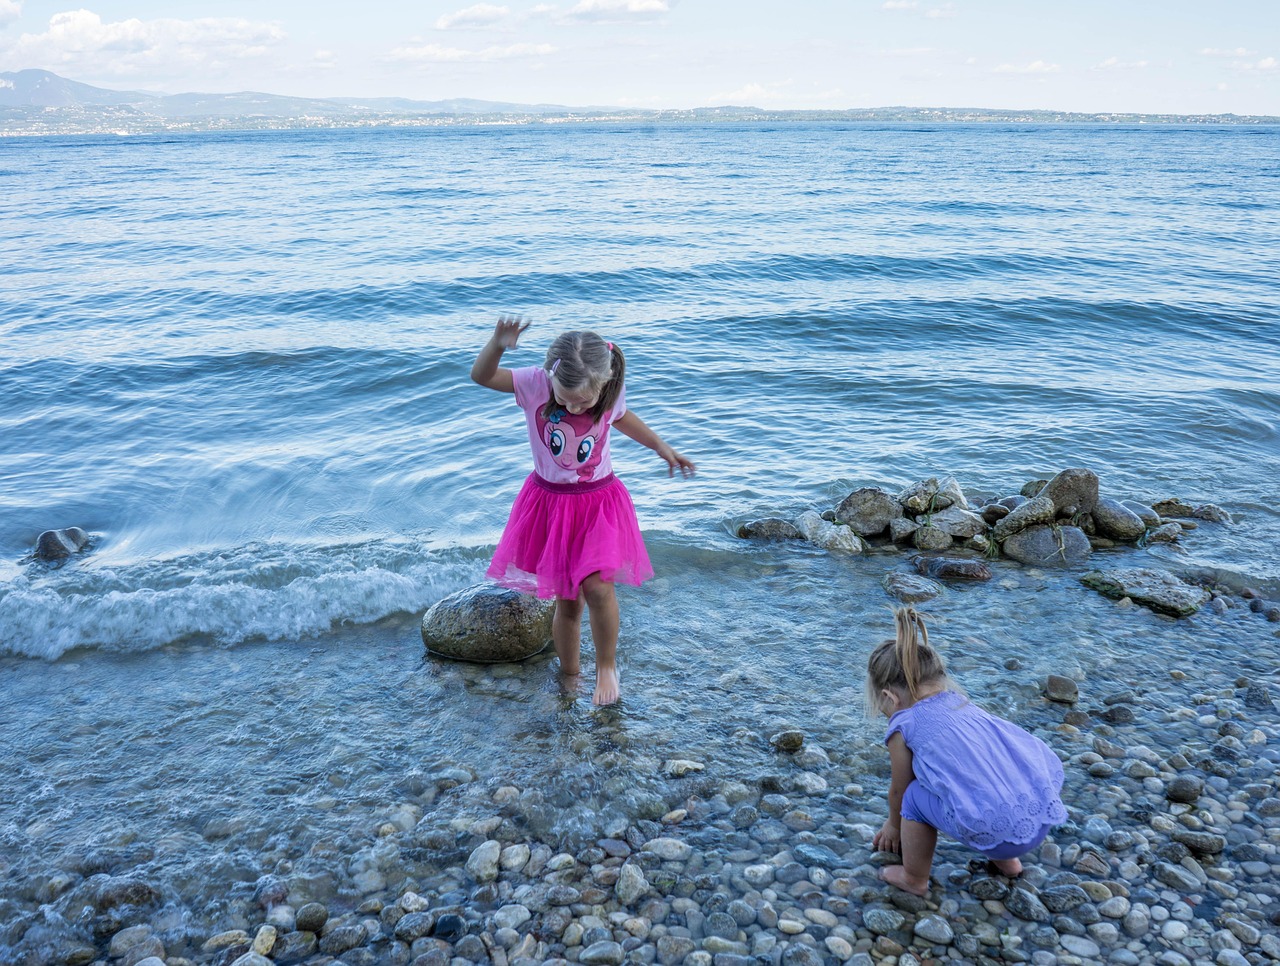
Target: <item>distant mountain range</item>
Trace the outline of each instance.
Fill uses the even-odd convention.
[[[897,107],[835,111],[775,111],[747,106],[662,110],[508,103],[459,98],[427,102],[402,98],[302,98],[255,92],[162,94],[153,92],[108,90],[73,81],[44,70],[32,69],[0,73],[0,135],[115,133],[247,129],[274,129],[399,126],[511,122],[638,121],[667,122],[835,120],[910,123],[965,122],[1047,123],[1089,122],[1093,123],[1280,124],[1280,117],[1221,115],[1157,115],[945,108],[932,109]]]

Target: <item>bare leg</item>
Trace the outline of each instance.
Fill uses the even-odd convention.
[[[929,877],[937,839],[937,830],[927,824],[904,818],[901,824],[901,843],[902,865],[885,866],[879,873],[882,879],[903,890],[921,896],[927,896],[929,888]]]
[[[616,663],[616,652],[620,621],[619,610],[613,583],[602,580],[598,573],[593,573],[582,582],[583,594],[587,604],[596,654],[596,687],[592,702],[597,705],[605,705],[615,703],[620,697],[620,686]]]
[[[553,641],[560,665],[561,675],[576,677],[580,672],[580,648],[581,622],[584,600],[581,595],[576,599],[557,597],[553,618],[552,627]]]

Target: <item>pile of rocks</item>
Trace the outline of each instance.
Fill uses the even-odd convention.
[[[1065,469],[1051,479],[1030,481],[1018,493],[972,503],[953,476],[925,479],[894,493],[875,486],[856,489],[824,515],[808,510],[793,521],[774,517],[748,522],[739,528],[738,535],[752,540],[804,539],[827,549],[858,553],[877,548],[912,547],[923,552],[941,552],[957,547],[993,557],[1002,555],[1022,563],[1040,565],[1080,564],[1096,548],[1175,541],[1198,520],[1230,522],[1229,514],[1213,504],[1193,506],[1175,498],[1150,504],[1101,496],[1098,477],[1091,469]]]

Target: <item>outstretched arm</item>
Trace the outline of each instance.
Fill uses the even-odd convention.
[[[891,761],[891,777],[888,795],[889,816],[880,830],[873,839],[873,847],[881,851],[901,852],[901,802],[906,789],[914,779],[913,756],[900,732],[896,732],[887,740]]]
[[[673,476],[677,467],[685,478],[695,475],[696,469],[695,465],[668,445],[661,437],[644,423],[633,411],[628,409],[620,418],[611,424],[625,435],[657,453],[669,466],[669,476]]]
[[[495,326],[494,332],[477,357],[470,374],[473,381],[481,385],[498,391],[510,393],[514,392],[514,384],[511,370],[498,365],[502,355],[505,350],[516,346],[519,337],[530,325],[519,316],[500,316]]]

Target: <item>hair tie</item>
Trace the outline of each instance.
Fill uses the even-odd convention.
[[[561,362],[561,358],[557,358],[550,368],[550,374],[554,375]]]
[[[611,353],[614,349],[614,344],[611,342],[606,342],[607,348]]]

